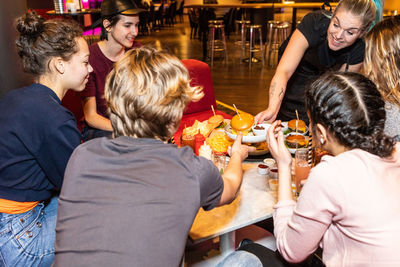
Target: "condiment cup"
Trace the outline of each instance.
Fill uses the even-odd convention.
[[[267,165],[263,164],[259,164],[257,170],[257,172],[261,175],[268,175],[269,173],[269,167]]]
[[[257,124],[252,126],[252,128],[254,135],[259,136],[266,136],[266,135],[268,128],[272,125],[269,123],[260,123],[262,124]],[[256,129],[258,128],[264,128],[262,129]]]
[[[269,174],[270,178],[274,179],[278,179],[278,169],[275,167],[274,167],[271,169],[270,170]]]
[[[271,169],[276,166],[276,161],[272,158],[267,158],[263,160],[264,164],[266,164],[269,168],[270,169]]]

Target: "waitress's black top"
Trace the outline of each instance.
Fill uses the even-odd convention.
[[[334,51],[329,48],[327,38],[327,30],[331,20],[319,10],[310,13],[306,15],[298,26],[298,30],[304,35],[308,42],[309,46],[304,55],[297,68],[289,80],[287,86],[286,92],[279,111],[278,119],[286,121],[297,117],[295,111],[297,108],[300,118],[308,122],[305,106],[304,96],[307,85],[312,82],[325,72],[331,70],[338,70],[343,64],[354,65],[362,62],[364,58],[365,44],[363,39],[357,39],[353,45],[337,51]],[[282,45],[281,49],[286,48],[287,42]]]

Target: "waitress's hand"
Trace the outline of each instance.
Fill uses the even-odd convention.
[[[263,123],[264,121],[269,122],[273,122],[276,118],[278,113],[279,112],[274,109],[270,108],[267,109],[259,113],[255,116],[255,121],[258,125],[258,123]]]
[[[289,151],[284,142],[284,136],[282,131],[281,130],[281,122],[282,121],[278,120],[274,122],[273,122],[271,126],[269,128],[267,132],[267,141],[270,152],[273,157],[276,161],[278,166],[278,170],[280,168],[284,168],[291,167],[292,159],[291,153]]]

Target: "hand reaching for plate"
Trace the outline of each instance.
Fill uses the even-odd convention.
[[[235,141],[232,146],[228,148],[228,153],[231,157],[234,153],[236,153],[241,156],[240,157],[242,161],[248,157],[248,153],[251,152],[255,151],[256,149],[255,147],[251,147],[246,145],[243,145],[242,142],[243,134],[240,132],[239,132]]]
[[[267,141],[269,148],[271,154],[276,161],[279,169],[280,166],[281,167],[289,167],[291,166],[292,158],[291,154],[287,148],[284,142],[284,136],[282,131],[281,130],[281,122],[282,121],[278,120],[274,122],[273,122],[271,126],[269,128],[267,132]]]

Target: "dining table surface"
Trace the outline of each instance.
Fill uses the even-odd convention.
[[[262,175],[258,173],[257,168],[259,163],[249,162],[243,162],[243,181],[239,192],[236,198],[232,203],[206,211],[200,209],[195,219],[189,234],[189,237],[194,244],[219,236],[220,240],[220,250],[221,254],[225,255],[235,250],[235,230],[245,227],[272,217],[273,211],[273,207],[277,199],[276,191],[270,189],[268,180],[271,179],[268,175]]]

